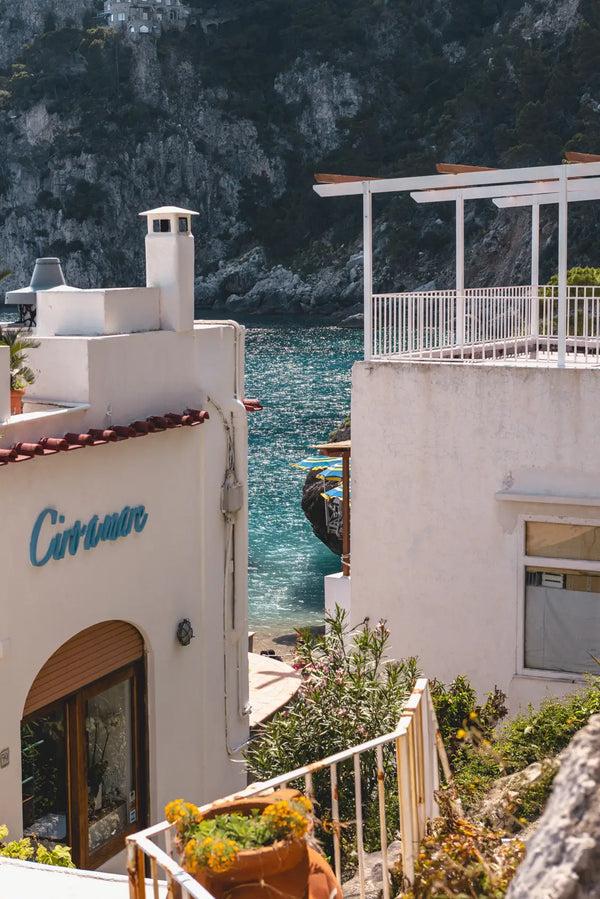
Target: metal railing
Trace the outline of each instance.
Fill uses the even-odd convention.
[[[559,341],[558,286],[513,286],[394,294],[374,294],[371,301],[372,358],[475,362],[480,361],[501,360],[548,364],[556,361]],[[565,321],[567,363],[575,365],[596,365],[600,363],[600,287],[569,285],[567,289]]]
[[[331,802],[331,831],[333,839],[333,859],[336,876],[341,883],[347,839],[341,840],[342,828],[347,837],[349,824],[354,826],[361,899],[365,897],[365,855],[364,824],[369,798],[362,795],[361,764],[370,755],[376,762],[379,838],[384,876],[382,886],[384,899],[390,899],[390,885],[385,874],[388,869],[388,812],[386,808],[385,781],[390,776],[390,762],[393,768],[394,792],[398,803],[400,836],[402,843],[402,869],[405,877],[412,882],[419,845],[425,834],[427,820],[438,815],[436,792],[439,786],[438,762],[442,763],[447,779],[449,775],[446,757],[438,728],[427,679],[423,678],[417,681],[395,730],[385,735],[264,782],[256,783],[226,798],[230,800],[260,795],[303,780],[305,795],[313,802],[315,798],[314,777],[318,772],[328,773]],[[175,859],[173,826],[165,821],[127,838],[127,865],[129,874],[131,899],[146,899],[145,860],[149,859],[153,899],[165,894],[171,899],[190,896],[194,899],[209,899],[210,894],[178,865]],[[343,797],[339,770],[344,763],[351,763],[353,772],[353,795]],[[343,821],[340,810],[342,799],[351,801],[352,814]],[[158,881],[160,868],[166,881]],[[210,809],[208,805],[200,808],[200,812]]]

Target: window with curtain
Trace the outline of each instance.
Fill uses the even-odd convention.
[[[526,522],[525,544],[526,548],[524,644],[524,668],[578,674],[589,672],[600,674],[600,666],[594,659],[600,659],[600,561],[600,527],[546,522]]]

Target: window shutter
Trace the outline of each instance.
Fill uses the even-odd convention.
[[[144,647],[142,636],[136,628],[123,621],[113,620],[100,623],[84,630],[65,643],[49,658],[36,677],[28,693],[23,712],[25,717],[101,678],[143,657]]]

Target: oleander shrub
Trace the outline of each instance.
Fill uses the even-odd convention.
[[[397,661],[385,658],[389,632],[383,621],[372,628],[366,623],[350,632],[345,611],[337,608],[334,615],[325,617],[326,633],[316,635],[307,630],[299,631],[293,665],[301,672],[302,682],[296,695],[286,708],[260,727],[245,755],[252,779],[263,781],[393,731],[418,674],[416,659]],[[379,848],[379,825],[377,795],[377,768],[374,750],[362,755],[360,764],[365,839],[366,847]],[[352,859],[355,821],[353,767],[351,761],[338,765],[338,788],[342,838],[347,855]],[[332,849],[332,821],[329,770],[313,773],[317,817],[320,821],[317,834],[328,854]],[[395,748],[393,744],[384,748],[384,785],[386,789],[389,831],[392,838],[398,826],[397,789],[395,771]],[[289,785],[304,789],[303,779]]]

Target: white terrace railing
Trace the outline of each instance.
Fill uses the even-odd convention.
[[[364,825],[367,801],[361,792],[361,763],[369,755],[376,761],[379,838],[384,874],[382,886],[384,899],[390,899],[390,885],[385,873],[388,869],[388,824],[386,807],[385,780],[390,781],[390,763],[398,803],[403,872],[410,882],[414,876],[414,864],[428,819],[438,814],[436,794],[439,784],[438,759],[443,766],[445,777],[449,778],[448,764],[438,728],[427,679],[423,678],[417,681],[396,728],[393,732],[265,782],[255,783],[242,791],[225,798],[230,799],[261,795],[303,780],[305,795],[313,800],[315,795],[313,776],[322,770],[329,778],[334,867],[338,881],[342,881],[343,846],[340,837],[343,827],[345,836],[350,832],[348,825],[356,825],[356,849],[361,899],[366,896]],[[170,899],[190,897],[194,899],[210,899],[211,895],[180,867],[175,858],[173,826],[165,821],[127,838],[127,860],[131,899],[145,899],[147,886],[144,878],[145,862],[149,858],[153,899],[166,896]],[[353,786],[350,796],[344,796],[339,771],[344,762],[353,765]],[[352,812],[341,821],[340,803],[350,799]]]
[[[513,286],[507,287],[373,295],[371,303],[371,358],[477,362],[493,360],[517,361],[523,363],[556,363],[560,339],[558,287]],[[565,361],[570,365],[600,365],[600,288],[587,286],[567,286],[565,329]]]

